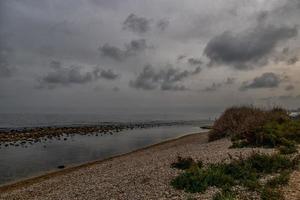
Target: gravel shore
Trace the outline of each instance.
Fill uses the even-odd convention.
[[[213,194],[218,190],[212,188],[204,194],[188,194],[182,191],[177,191],[170,186],[170,181],[181,171],[170,168],[170,164],[175,161],[178,155],[183,156],[190,156],[196,159],[202,159],[204,163],[219,162],[230,158],[229,154],[234,157],[242,155],[246,156],[250,154],[254,151],[262,151],[268,153],[272,153],[272,149],[249,148],[237,149],[228,149],[231,143],[228,139],[223,139],[208,143],[207,133],[200,133],[187,136],[139,150],[134,152],[102,161],[91,163],[72,169],[66,169],[57,173],[49,174],[43,177],[36,178],[8,186],[0,187],[0,199],[40,199],[44,200],[49,199],[62,199],[66,200],[83,199],[123,200],[158,199],[187,199],[191,197],[198,199],[211,199]]]

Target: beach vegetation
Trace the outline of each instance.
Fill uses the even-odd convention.
[[[209,135],[210,141],[225,137],[229,137],[233,143],[231,148],[254,147],[267,147],[271,148],[278,147],[283,154],[289,154],[297,152],[297,144],[300,143],[300,120],[296,120],[290,117],[287,111],[281,108],[277,107],[269,110],[265,110],[250,106],[245,106],[241,107],[233,107],[226,110],[215,122]]]
[[[184,190],[191,193],[199,192],[203,193],[210,187],[214,186],[221,189],[221,192],[215,195],[213,199],[234,199],[235,194],[232,192],[232,188],[238,185],[248,189],[250,191],[255,191],[265,198],[275,199],[277,188],[282,185],[287,184],[291,170],[299,166],[299,159],[297,156],[293,158],[278,153],[274,154],[262,154],[254,152],[249,157],[245,158],[241,157],[237,158],[231,158],[231,162],[227,163],[224,162],[207,164],[205,167],[200,167],[196,165],[191,165],[191,167],[186,169],[178,176],[171,181],[172,186],[177,189]],[[275,176],[264,184],[260,180],[267,175],[273,175]],[[195,160],[193,163],[197,163]]]

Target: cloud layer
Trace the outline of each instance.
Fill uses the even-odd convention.
[[[88,104],[93,112],[104,108],[134,108],[151,107],[188,106],[194,111],[198,107],[225,107],[234,104],[255,104],[257,100],[271,96],[297,96],[300,89],[300,38],[298,33],[300,25],[299,0],[254,0],[250,1],[232,0],[228,1],[220,0],[186,0],[151,0],[151,2],[131,0],[63,0],[42,1],[30,0],[2,0],[0,8],[0,88],[1,94],[0,103],[0,110],[9,112],[36,106],[31,102],[40,103],[38,111],[43,108],[62,107],[82,108],[83,113]],[[284,105],[295,106],[300,103],[287,101]],[[56,96],[55,102],[51,97]],[[285,76],[290,77],[286,81]]]

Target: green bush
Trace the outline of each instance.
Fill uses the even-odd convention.
[[[222,138],[228,136],[240,138],[248,135],[252,135],[256,129],[264,124],[266,120],[266,112],[258,108],[252,107],[242,106],[244,107],[233,107],[228,109],[217,119],[213,125],[211,132],[210,130],[209,139],[210,141]]]
[[[212,140],[218,139],[224,137],[230,137],[232,142],[232,148],[240,148],[249,146],[254,147],[264,146],[265,147],[280,147],[280,151],[285,154],[295,153],[297,150],[296,143],[300,143],[300,120],[294,120],[289,117],[288,112],[281,108],[274,108],[271,110],[264,110],[253,107],[234,107],[226,110],[215,122],[209,135],[209,139]]]

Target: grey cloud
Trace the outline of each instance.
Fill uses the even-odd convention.
[[[174,85],[171,83],[163,83],[161,86],[161,90],[163,90],[168,91],[166,90],[173,91],[182,91],[189,90],[186,86],[182,85]]]
[[[79,66],[70,66],[69,68],[65,68],[57,69],[54,71],[49,73],[43,77],[42,76],[39,80],[39,84],[38,88],[44,88],[51,89],[55,88],[59,86],[67,86],[75,84],[84,84],[93,80],[93,77],[91,72],[82,73],[80,69],[82,68]]]
[[[163,19],[159,20],[156,24],[157,28],[162,31],[163,31],[168,27],[169,23],[169,21],[165,19]]]
[[[208,43],[204,50],[204,54],[210,59],[212,65],[218,65],[222,64],[232,66],[236,69],[242,70],[251,68],[257,65],[263,65],[267,63],[267,57],[274,49],[278,42],[283,41],[296,36],[297,34],[297,27],[292,27],[284,26],[278,27],[271,25],[264,25],[260,24],[252,29],[247,31],[235,34],[228,31],[221,34],[211,39]]]
[[[115,60],[117,61],[121,61],[125,59],[127,57],[126,52],[118,48],[119,47],[112,46],[107,43],[105,44],[101,47],[99,47],[99,51],[100,51],[102,56],[106,57],[110,57],[110,58]]]
[[[182,90],[189,90],[183,85],[181,85],[181,81],[193,75],[200,73],[201,69],[202,68],[198,67],[195,70],[191,71],[184,70],[184,71],[169,66],[168,69],[162,69],[157,71],[150,65],[146,65],[143,69],[143,70],[137,77],[134,81],[130,81],[129,85],[134,88],[138,89],[151,90],[158,88],[162,90],[171,90],[175,91]]]
[[[292,85],[287,85],[285,88],[286,91],[289,91],[294,90],[295,87]]]
[[[133,40],[128,44],[124,45],[126,46],[126,50],[127,54],[134,53],[136,53],[140,51],[144,51],[145,49],[149,48],[147,44],[146,45],[146,40],[144,39],[139,39],[137,40]]]
[[[103,78],[109,80],[114,80],[118,78],[120,76],[114,72],[110,69],[107,70],[99,69],[98,68],[93,71],[94,75],[97,79],[99,78]]]
[[[189,58],[188,61],[189,64],[192,65],[201,65],[203,62],[202,63],[201,59],[193,58]]]
[[[95,81],[101,78],[112,80],[116,79],[119,76],[116,74],[111,70],[102,70],[98,68],[93,69],[95,70],[89,71],[82,71],[83,67],[79,65],[72,65],[68,67],[63,67],[60,61],[52,61],[50,64],[50,69],[51,67],[53,71],[43,76],[38,79],[39,84],[37,88],[44,89],[44,88],[49,89],[53,89],[59,86],[67,86],[84,84]]]
[[[62,66],[61,62],[57,61],[58,60],[54,60],[50,62],[50,68],[57,69],[61,69],[62,67]]]
[[[177,58],[177,62],[178,62],[187,57],[186,55],[178,55]]]
[[[285,62],[289,65],[292,65],[298,62],[298,57],[294,56],[296,57],[292,57],[290,58]]]
[[[234,84],[235,80],[235,78],[230,77],[228,78],[223,82],[219,83],[215,83],[215,82],[211,85],[205,88],[203,91],[207,92],[211,92],[216,91],[220,88],[224,86]]]
[[[205,88],[204,91],[209,92],[215,91],[221,87],[223,85],[220,83],[212,83],[212,85]]]
[[[147,44],[145,39],[136,39],[138,40],[133,40],[129,43],[124,45],[125,46],[124,49],[121,49],[117,47],[109,45],[108,43],[105,44],[98,49],[101,53],[102,56],[111,58],[112,59],[120,62],[121,61],[122,61],[141,52],[142,52],[148,48],[150,48]]]
[[[260,76],[255,78],[250,82],[244,82],[240,89],[243,90],[251,89],[264,88],[277,88],[280,84],[282,81],[281,77],[278,75],[274,73],[270,72],[266,73],[265,73]]]
[[[293,65],[299,61],[298,57],[299,51],[298,47],[294,48],[284,47],[283,50],[274,55],[274,59],[275,63],[282,62],[283,62],[288,65]]]
[[[168,27],[170,22],[166,19],[160,19],[156,22],[152,19],[148,19],[144,17],[140,17],[132,13],[125,19],[125,20],[123,23],[123,30],[128,30],[134,33],[141,34],[143,34],[150,31],[155,28],[161,31],[163,31]]]
[[[123,29],[125,30],[129,30],[133,32],[141,34],[145,33],[150,30],[150,26],[151,20],[148,19],[143,17],[139,17],[136,15],[132,13],[127,17],[123,23]]]
[[[235,78],[230,77],[228,78],[227,79],[224,83],[224,84],[229,85],[234,83],[235,82]]]

